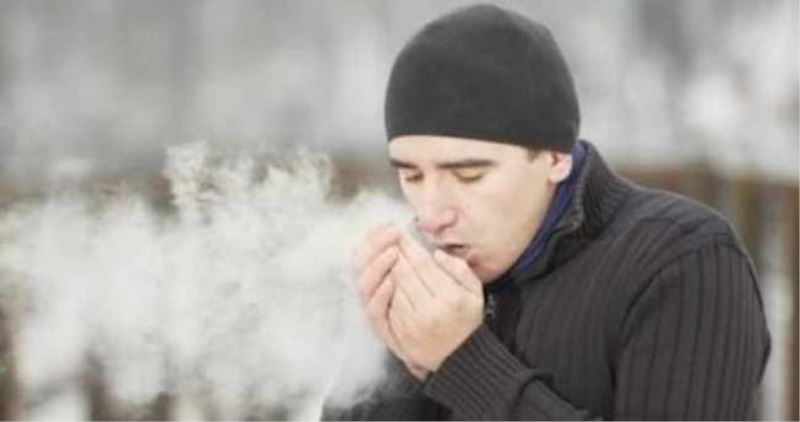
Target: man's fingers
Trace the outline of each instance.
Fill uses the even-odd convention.
[[[450,279],[449,274],[441,268],[431,254],[415,240],[407,234],[401,234],[399,242],[401,255],[407,259],[420,278],[425,281],[427,287],[435,297],[438,294],[450,294],[453,288],[458,287]]]
[[[396,243],[400,233],[398,229],[392,223],[387,223],[376,227],[370,230],[364,240],[359,246],[356,251],[355,261],[356,271],[360,273],[369,263],[385,249],[393,243]]]
[[[392,299],[394,292],[394,287],[392,282],[388,276],[377,288],[374,295],[369,299],[365,307],[366,313],[375,332],[384,342],[390,338],[389,333],[389,329],[387,321],[389,305]]]
[[[433,256],[436,261],[448,274],[452,278],[457,281],[460,286],[474,293],[482,293],[482,283],[463,259],[449,255],[441,250],[436,250]]]
[[[396,309],[390,309],[388,316],[389,324],[389,328],[393,336],[397,341],[400,354],[407,358],[404,350],[402,344],[408,335],[408,330],[409,330],[407,321],[402,316],[402,312]]]
[[[397,288],[403,291],[410,302],[414,303],[414,308],[418,309],[426,304],[432,297],[432,293],[418,276],[402,254],[398,254],[398,258],[391,270],[391,275],[397,284]]]
[[[370,300],[376,289],[381,283],[387,275],[399,257],[399,250],[394,247],[387,248],[365,268],[359,274],[358,280],[360,293],[362,298],[365,302]]]
[[[366,307],[366,312],[374,332],[389,349],[400,359],[405,361],[406,357],[397,339],[397,335],[394,330],[389,320],[390,310],[396,296],[394,284],[390,277],[386,277],[378,288]]]
[[[395,292],[395,296],[394,296],[390,305],[393,308],[397,308],[401,312],[409,314],[413,314],[416,308],[403,289],[398,286]]]

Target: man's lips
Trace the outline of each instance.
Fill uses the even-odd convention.
[[[467,245],[461,244],[439,244],[441,245],[436,245],[436,247],[451,255],[462,257],[465,257],[469,249]]]
[[[433,246],[437,249],[439,249],[452,256],[457,257],[465,261],[469,266],[475,268],[477,257],[472,247],[466,244],[456,243],[435,243]]]

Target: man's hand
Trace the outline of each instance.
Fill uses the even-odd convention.
[[[448,255],[440,250],[435,251],[433,256],[407,235],[401,235],[400,240],[400,254],[393,257],[394,263],[390,271],[390,277],[395,286],[395,292],[389,308],[389,327],[396,339],[398,347],[410,361],[430,371],[436,371],[445,359],[475,331],[483,319],[483,301],[482,284],[463,259]]]
[[[423,367],[411,361],[398,343],[395,335],[388,321],[388,310],[395,294],[395,286],[389,275],[391,269],[397,261],[400,253],[398,244],[400,237],[400,231],[392,225],[388,224],[372,229],[357,250],[355,260],[358,277],[358,284],[362,305],[369,319],[372,330],[392,352],[402,361],[413,376],[421,381],[427,378],[429,371]]]

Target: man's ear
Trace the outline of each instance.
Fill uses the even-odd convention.
[[[571,154],[551,151],[546,151],[549,156],[550,164],[548,179],[553,183],[558,183],[566,179],[569,175],[571,171],[573,163],[572,156]]]

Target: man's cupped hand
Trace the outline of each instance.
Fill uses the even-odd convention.
[[[374,228],[369,232],[356,251],[355,262],[362,305],[368,317],[373,331],[394,354],[402,361],[413,376],[424,381],[430,373],[436,371],[441,365],[482,323],[484,301],[481,282],[463,259],[449,255],[440,250],[430,253],[408,234],[391,224],[385,224]]]

